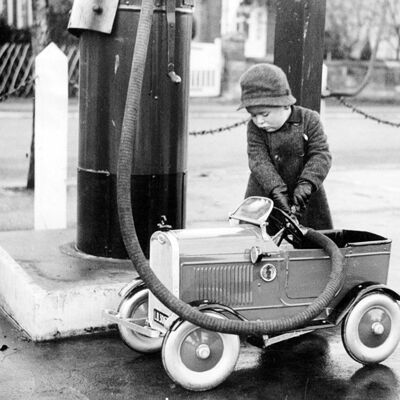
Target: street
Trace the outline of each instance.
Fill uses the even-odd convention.
[[[128,349],[116,335],[90,337],[37,344],[26,342],[16,330],[11,328],[8,321],[0,317],[0,331],[2,340],[9,347],[0,353],[1,367],[0,383],[1,389],[0,400],[20,400],[24,399],[39,400],[96,400],[153,399],[165,400],[192,399],[196,400],[257,399],[275,400],[296,399],[318,400],[327,399],[370,400],[398,400],[399,390],[400,350],[382,364],[365,368],[354,361],[346,354],[341,342],[339,332],[335,330],[316,334],[309,334],[302,337],[278,344],[264,350],[246,344],[242,345],[239,359],[234,372],[218,388],[205,392],[190,392],[173,383],[168,377],[163,368],[160,354],[141,355]]]
[[[262,350],[243,342],[237,366],[231,376],[217,388],[211,391],[200,393],[186,391],[172,382],[164,371],[160,355],[141,355],[128,349],[115,333],[36,344],[26,340],[7,318],[0,315],[0,400],[85,399],[95,400],[128,399],[280,399],[284,400],[297,399],[399,399],[400,348],[381,365],[365,368],[349,357],[343,347],[339,328],[311,334]],[[324,123],[333,156],[333,166],[325,185],[336,228],[364,230],[383,235],[393,240],[388,286],[400,292],[400,129],[372,121],[354,113],[333,101],[325,108]],[[201,136],[189,136],[188,160],[187,227],[225,226],[228,214],[243,198],[248,176],[245,127],[241,126],[227,132]],[[26,181],[32,124],[31,102],[0,103],[0,230],[31,229],[33,225],[33,195],[23,189]],[[236,112],[237,104],[196,100],[190,107],[189,130],[209,129],[226,126],[246,118],[245,112]],[[76,101],[71,104],[69,116],[68,223],[71,228],[76,225],[76,176],[78,133],[78,117]],[[370,105],[359,106],[374,116],[390,121],[400,122],[399,105]]]

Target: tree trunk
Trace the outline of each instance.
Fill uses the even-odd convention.
[[[33,24],[31,31],[31,43],[33,56],[35,57],[50,43],[49,30],[49,4],[48,0],[32,0]],[[34,139],[34,123],[33,123],[31,144],[30,159],[27,180],[27,189],[34,189],[34,172],[35,162]]]
[[[49,4],[48,0],[33,0],[32,2],[33,22],[33,26],[31,31],[32,35],[31,43],[32,45],[33,53],[35,56],[41,52],[50,42],[49,31]]]

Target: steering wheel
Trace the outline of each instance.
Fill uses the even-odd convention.
[[[278,237],[277,246],[281,244],[284,239],[295,247],[300,247],[303,240],[304,235],[299,226],[297,222],[288,214],[282,210],[276,207],[274,207],[268,219],[269,224],[267,229],[268,233],[274,235]]]

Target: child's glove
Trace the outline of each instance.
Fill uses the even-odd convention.
[[[304,211],[308,202],[313,191],[313,187],[311,183],[306,181],[300,181],[294,191],[293,196],[293,203],[300,211]]]
[[[292,213],[291,212],[289,202],[287,187],[286,185],[282,185],[274,188],[270,193],[270,195],[276,207],[279,208],[288,214]]]

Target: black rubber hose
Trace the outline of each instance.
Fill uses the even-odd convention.
[[[182,318],[205,329],[227,333],[249,335],[259,335],[283,332],[303,327],[311,320],[317,317],[330,302],[341,287],[345,275],[343,267],[343,257],[335,243],[325,236],[313,230],[308,230],[306,237],[317,246],[325,250],[331,258],[332,269],[328,284],[318,298],[303,311],[293,316],[275,320],[257,321],[244,321],[219,319],[199,311],[174,296],[161,282],[151,269],[148,261],[145,257],[139,243],[132,214],[131,193],[131,176],[134,141],[136,135],[143,78],[154,8],[153,0],[143,0],[139,22],[130,76],[120,143],[117,179],[117,197],[119,217],[123,240],[130,259],[141,277],[151,292],[168,308]]]

